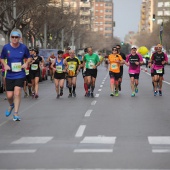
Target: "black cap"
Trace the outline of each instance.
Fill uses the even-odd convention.
[[[64,52],[62,50],[58,50],[58,54],[63,54]]]

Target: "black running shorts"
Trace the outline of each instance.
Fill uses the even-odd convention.
[[[6,91],[14,91],[14,89],[17,85],[17,87],[21,87],[21,89],[24,85],[25,78],[15,79],[7,79],[6,77]]]
[[[97,76],[97,69],[86,69],[86,73],[85,71],[86,76],[90,76],[96,78]]]

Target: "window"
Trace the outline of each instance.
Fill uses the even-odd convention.
[[[100,13],[103,13],[103,10],[100,10]]]
[[[158,2],[158,7],[163,7],[163,2]]]
[[[94,11],[97,13],[98,11],[99,10]]]
[[[100,4],[100,6],[103,6],[103,4]]]
[[[163,11],[158,11],[157,14],[158,16],[162,16],[163,15]]]
[[[112,18],[112,16],[110,15],[106,15],[105,18]]]
[[[95,5],[98,6],[98,4]]]
[[[164,15],[166,16],[170,16],[170,11],[164,11]]]
[[[162,24],[163,20],[162,19],[158,19],[157,22],[157,24]]]
[[[103,29],[104,28],[100,28],[101,32]]]
[[[166,7],[170,7],[170,2],[164,2],[164,6]]]
[[[106,33],[105,36],[112,36],[112,34]]]
[[[112,28],[110,27],[106,27],[105,30],[112,30]]]
[[[103,25],[103,22],[100,22],[100,25]]]

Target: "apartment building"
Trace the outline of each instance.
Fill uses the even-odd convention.
[[[170,17],[170,1],[168,0],[144,0],[142,1],[141,10],[141,16],[139,26],[139,32],[150,32],[150,34],[153,30],[154,26],[158,24],[159,25],[163,23],[161,22],[165,22],[169,21]]]
[[[111,0],[95,0],[93,8],[94,8],[93,25],[93,31],[98,32],[105,36],[106,38],[110,38],[113,37],[113,1]]]

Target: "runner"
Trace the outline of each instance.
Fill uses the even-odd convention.
[[[69,47],[67,47],[64,54],[63,55],[63,59],[67,59],[65,58],[69,57],[70,53],[69,55],[69,51],[72,49]],[[67,76],[66,79],[66,87],[69,88],[68,83]]]
[[[162,46],[163,45],[159,44],[157,46],[157,52],[154,53],[151,58],[151,63],[153,63],[153,67],[154,81],[154,96],[156,96],[158,92],[157,91],[158,81],[159,83],[159,96],[162,96],[162,84],[164,72],[165,72],[164,69],[165,64],[169,63],[168,62],[168,60],[167,53],[166,55],[163,51],[162,53]]]
[[[5,113],[6,117],[10,116],[12,112],[13,108],[14,109],[13,120],[15,121],[19,121],[21,120],[19,115],[18,114],[20,104],[21,100],[21,89],[23,86],[25,78],[25,69],[31,60],[28,48],[23,44],[19,42],[21,37],[20,36],[19,32],[15,31],[12,31],[10,37],[11,43],[5,45],[2,50],[1,57],[2,60],[1,61],[4,66],[5,70],[7,71],[6,78],[6,92],[8,101],[10,106],[9,107],[6,111]],[[24,58],[28,58],[28,59],[26,63],[23,63]],[[5,59],[7,59],[7,64],[5,63]]]
[[[75,93],[76,85],[77,76],[81,68],[81,64],[79,60],[75,55],[75,51],[74,50],[70,50],[70,56],[66,58],[66,65],[68,65],[68,77],[67,75],[68,82],[69,92],[69,96],[68,96],[69,98],[72,97],[72,94],[75,98],[76,96],[76,91]]]
[[[85,95],[83,96],[87,97],[88,89],[87,81],[86,72],[86,67],[83,68],[83,62],[82,65],[82,74],[84,81],[84,85]],[[88,52],[86,47],[84,50],[84,54],[85,56]],[[84,60],[84,55],[83,58]]]
[[[126,61],[125,63],[128,67],[129,65],[129,72],[131,88],[132,92],[131,97],[134,97],[136,92],[137,94],[138,92],[139,79],[140,71],[140,65],[144,64],[143,63],[143,59],[141,55],[139,54],[137,54],[137,49],[134,45],[131,49],[131,53],[126,57]]]
[[[87,97],[90,97],[90,94],[93,99],[94,95],[95,94],[93,94],[95,86],[95,83],[97,75],[97,68],[100,64],[100,62],[99,58],[97,54],[93,53],[93,50],[90,46],[88,49],[88,54],[85,55],[83,61],[83,65],[86,69],[86,74],[88,89]]]
[[[51,64],[54,63],[55,59],[56,61],[56,55],[55,57],[54,53],[52,53],[51,56],[48,57],[46,61],[49,62],[49,68],[51,80],[53,83],[54,77],[54,72],[52,68]]]
[[[51,67],[55,73],[54,74],[54,79],[55,85],[57,96],[56,98],[58,99],[61,96],[63,96],[63,91],[65,76],[66,71],[67,67],[66,64],[65,59],[62,58],[63,54],[63,51],[59,50],[58,52],[58,56],[53,62],[51,65]]]
[[[39,52],[37,49],[33,49],[33,53],[32,60],[30,64],[30,76],[32,84],[32,95],[33,99],[35,96],[36,100],[39,96],[38,93],[39,85],[40,69],[40,62],[43,62],[44,65],[44,62],[42,58],[43,57],[38,56]]]
[[[118,83],[119,83],[118,81],[120,77],[120,64],[123,64],[124,62],[124,61],[121,56],[121,55],[118,54],[118,50],[117,47],[113,47],[112,50],[112,54],[110,54],[108,58],[108,62],[110,67],[109,67],[110,83],[111,92],[110,96],[114,96],[114,91],[116,88],[115,95],[115,96],[119,96],[118,89]]]
[[[118,87],[119,91],[121,91],[121,86],[123,75],[123,64],[120,64],[120,75]],[[118,49],[118,54],[121,55],[122,58],[125,62],[126,58],[125,54],[121,52],[121,46],[120,45],[116,45],[117,51]]]

